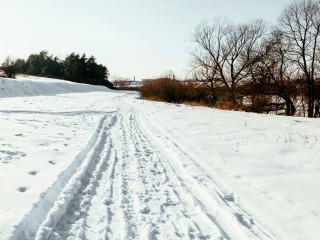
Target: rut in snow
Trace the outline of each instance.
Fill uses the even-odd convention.
[[[236,236],[240,239],[247,239],[244,231],[247,214],[229,198],[225,195],[221,195],[221,188],[212,180],[204,177],[201,181],[179,162],[182,157],[188,166],[192,166],[192,159],[157,129],[152,133],[145,133],[146,128],[153,128],[150,123],[142,129],[143,126],[140,113],[133,107],[121,105],[116,114],[110,114],[111,124],[104,124],[100,130],[100,134],[84,172],[78,180],[78,187],[74,189],[71,199],[63,205],[61,201],[55,204],[63,210],[58,211],[50,210],[46,220],[39,229],[35,239],[162,239],[232,239]],[[252,229],[247,230],[254,236],[263,239],[273,239],[260,227],[252,224]],[[165,148],[170,148],[174,145],[176,153],[170,152],[166,153]],[[161,142],[166,142],[164,147],[159,142],[151,140],[151,134]],[[64,195],[63,190],[60,195]]]

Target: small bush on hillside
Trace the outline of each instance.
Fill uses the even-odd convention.
[[[182,94],[182,86],[177,80],[173,80],[169,78],[160,78],[160,79],[149,81],[145,83],[141,88],[140,86],[140,91],[142,98],[152,100],[162,101],[169,102],[179,102],[180,99]]]
[[[17,66],[15,64],[15,60],[9,57],[6,57],[6,58],[2,64],[1,68],[4,72],[7,77],[10,78],[15,78],[16,75],[18,70],[17,71]]]

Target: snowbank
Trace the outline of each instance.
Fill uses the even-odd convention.
[[[0,78],[0,98],[9,97],[37,96],[42,95],[52,95],[69,93],[93,92],[98,91],[112,91],[107,88],[103,86],[96,86],[84,84],[80,84],[62,80],[53,79],[38,77],[26,77],[18,75],[16,79]]]

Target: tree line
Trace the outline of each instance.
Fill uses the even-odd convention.
[[[25,74],[44,77],[62,79],[68,80],[74,82],[96,85],[102,85],[107,87],[113,89],[112,83],[108,80],[109,74],[107,67],[97,63],[94,56],[88,57],[85,54],[81,55],[73,53],[69,54],[64,60],[60,60],[59,58],[49,54],[47,51],[42,51],[37,54],[30,54],[27,60],[21,59],[13,59],[7,56],[2,64],[1,68],[9,78],[15,78],[16,74]]]
[[[315,0],[300,0],[287,5],[282,12],[274,26],[269,26],[262,20],[255,20],[248,23],[235,24],[225,19],[218,18],[211,22],[205,22],[198,25],[192,33],[192,39],[196,47],[190,52],[192,60],[192,78],[209,87],[211,97],[217,100],[216,103],[226,105],[231,109],[259,112],[276,112],[285,114],[290,116],[299,115],[310,117],[319,117],[320,87],[320,46],[319,42],[320,32],[320,2]]]

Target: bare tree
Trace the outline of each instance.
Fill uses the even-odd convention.
[[[300,0],[292,3],[285,8],[279,20],[280,25],[288,44],[290,47],[290,51],[292,64],[295,64],[299,70],[307,87],[308,113],[308,117],[313,117],[315,97],[315,85],[316,75],[318,74],[319,62],[318,54],[319,54],[320,21],[320,5],[319,1],[313,0]]]
[[[252,69],[252,79],[256,86],[255,90],[260,94],[270,96],[268,99],[272,102],[266,102],[267,106],[255,106],[262,108],[269,108],[274,110],[278,110],[284,107],[286,116],[294,116],[296,109],[293,99],[297,96],[296,74],[297,76],[296,69],[291,63],[290,58],[290,46],[285,43],[284,34],[279,29],[275,29],[270,35],[270,36],[264,43],[262,47],[265,53],[255,65]]]
[[[203,23],[196,27],[193,33],[193,41],[197,44],[197,49],[191,52],[193,59],[193,70],[197,72],[197,74],[201,76],[212,84],[221,84],[227,89],[229,101],[233,104],[234,108],[238,108],[239,104],[239,97],[236,88],[238,85],[247,80],[250,75],[250,69],[255,62],[261,57],[258,51],[258,47],[265,32],[265,24],[260,20],[253,21],[252,23],[235,25],[225,20],[218,19],[211,24]]]
[[[169,70],[165,71],[161,74],[160,75],[158,78],[165,78],[174,80],[176,79],[175,72],[172,70]]]
[[[210,90],[209,99],[211,104],[213,105],[217,103],[216,87],[219,85],[218,77],[215,76],[217,71],[217,70],[206,65],[204,65],[200,67],[193,68],[192,73],[192,79],[194,79],[200,86],[203,84],[207,86]]]
[[[15,78],[15,77],[17,73],[16,65],[15,64],[15,60],[14,60],[8,56],[7,56],[2,64],[1,69],[2,67],[2,69],[5,73],[8,78]]]

